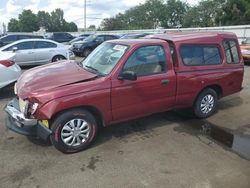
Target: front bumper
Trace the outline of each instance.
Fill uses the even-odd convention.
[[[11,130],[17,133],[27,136],[37,136],[45,140],[47,140],[50,135],[51,135],[52,131],[49,129],[43,126],[43,124],[39,121],[35,119],[29,119],[25,118],[23,114],[20,112],[19,107],[18,99],[16,98],[15,98],[7,104],[4,110],[8,115],[6,118],[6,127]]]

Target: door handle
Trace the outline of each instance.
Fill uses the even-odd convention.
[[[164,85],[168,85],[170,81],[171,80],[161,80],[161,84]]]
[[[32,54],[35,53],[31,51],[29,52],[28,53],[28,54]]]

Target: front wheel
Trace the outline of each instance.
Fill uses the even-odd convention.
[[[216,92],[212,89],[207,89],[203,91],[199,94],[199,95],[195,103],[193,109],[194,107],[194,114],[199,118],[206,118],[210,116],[216,111],[217,107],[217,103],[218,97]]]
[[[95,119],[93,115],[89,112],[85,110],[80,109],[76,109],[74,110],[70,110],[65,112],[58,116],[52,124],[51,128],[52,132],[51,139],[52,144],[59,150],[64,153],[71,153],[78,152],[87,148],[92,141],[93,141],[96,136],[97,132],[97,124]]]

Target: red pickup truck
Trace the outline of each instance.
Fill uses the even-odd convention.
[[[46,139],[50,138],[54,146],[59,150],[66,153],[76,152],[85,149],[94,139],[100,126],[107,126],[115,123],[145,116],[155,113],[174,109],[191,107],[198,118],[206,118],[213,114],[217,107],[217,99],[240,91],[242,86],[244,67],[237,38],[233,33],[204,32],[206,33],[196,32],[198,33],[179,33],[159,34],[146,39],[113,40],[104,43],[94,50],[81,64],[73,61],[64,61],[34,68],[24,72],[14,87],[17,97],[8,103],[5,109],[8,115],[6,122],[8,128],[18,133],[25,135],[37,136]]]

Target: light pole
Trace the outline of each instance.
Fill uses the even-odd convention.
[[[84,0],[84,30],[86,33],[86,0]]]

